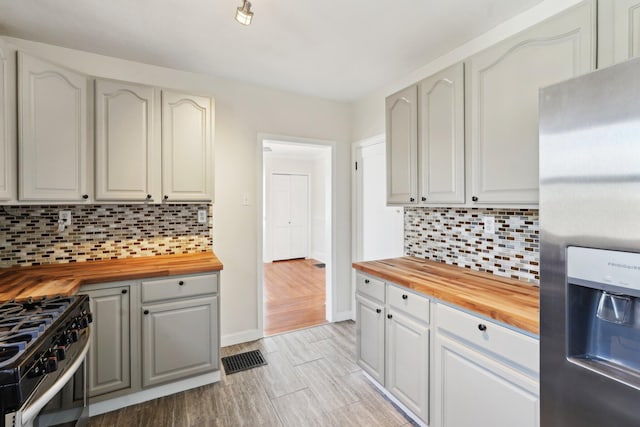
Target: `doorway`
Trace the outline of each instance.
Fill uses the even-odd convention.
[[[320,143],[263,138],[261,142],[262,158],[262,273],[262,320],[263,334],[267,336],[324,323],[330,320],[331,272],[332,248],[331,234],[332,204],[332,146]]]

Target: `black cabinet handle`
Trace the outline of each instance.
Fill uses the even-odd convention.
[[[407,300],[408,299],[408,295],[407,294],[403,294],[402,297],[403,300]]]
[[[381,313],[381,309],[379,307],[377,310],[376,308],[376,313]]]
[[[477,196],[473,196],[472,199],[473,202],[477,202],[478,201],[478,197]]]
[[[411,197],[410,200],[410,202],[414,202],[415,200],[415,198]]]
[[[127,294],[128,291],[126,289],[122,289],[121,292],[123,294]]]
[[[144,310],[143,314],[144,313],[146,315],[150,314],[149,313],[149,310]]]
[[[389,319],[391,319],[393,317],[392,314],[388,314],[387,317]]]
[[[163,199],[164,197],[164,200],[168,200],[169,198],[169,196],[168,195],[164,195]]]
[[[479,330],[482,331],[486,331],[487,327],[485,324],[479,324],[478,327]]]
[[[82,198],[86,200],[87,199],[90,197],[86,194],[85,194],[81,196],[83,197]]]
[[[369,279],[365,279],[364,282],[366,284],[370,283],[370,280]]]
[[[151,194],[147,194],[146,199],[148,200],[152,199],[152,195]]]
[[[426,197],[422,196],[421,199],[424,203],[427,199]]]
[[[185,285],[184,284],[184,281],[181,280],[177,283],[181,286]]]

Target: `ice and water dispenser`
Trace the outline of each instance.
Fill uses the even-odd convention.
[[[568,247],[567,254],[568,292],[567,297],[567,343],[568,359],[575,364],[631,386],[640,389],[640,254],[616,251],[577,247]]]

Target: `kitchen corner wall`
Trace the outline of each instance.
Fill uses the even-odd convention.
[[[5,206],[0,209],[0,262],[2,266],[20,265],[24,266],[54,263],[64,263],[184,253],[212,251],[212,204],[169,204],[165,205],[84,205],[62,206]],[[58,232],[58,214],[60,210],[70,210],[73,223],[62,232]],[[208,213],[208,222],[203,224],[197,223],[197,211],[204,208]]]
[[[528,209],[424,208],[405,208],[405,254],[480,271],[489,272],[499,276],[509,277],[539,285],[539,223],[538,210]],[[488,216],[495,217],[495,234],[484,233],[483,218]]]

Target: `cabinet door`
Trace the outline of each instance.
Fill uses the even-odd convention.
[[[386,139],[387,171],[387,204],[411,204],[417,202],[417,106],[417,86],[414,85],[386,98]]]
[[[162,91],[162,168],[163,198],[167,201],[208,201],[213,199],[212,192],[213,186],[212,155],[212,102],[211,98],[194,96],[167,91]]]
[[[19,52],[18,56],[19,120],[19,196],[21,200],[80,201],[89,197],[86,192],[87,162],[87,80],[84,76]]]
[[[539,387],[536,381],[509,367],[505,366],[482,354],[437,333],[436,340],[435,389],[436,405],[435,410],[435,427],[475,427],[479,425],[497,427],[539,427]]]
[[[384,385],[384,337],[384,305],[373,301],[356,294],[356,359],[359,366],[366,372],[382,385]]]
[[[218,366],[218,308],[216,295],[199,299],[144,306],[142,318],[142,386],[147,387],[215,370]]]
[[[90,296],[90,303],[93,320],[91,327],[91,342],[88,355],[89,364],[88,379],[89,397],[95,397],[107,393],[129,388],[131,384],[130,367],[131,362],[130,345],[130,286],[94,290],[81,290]]]
[[[464,203],[464,68],[464,63],[459,63],[419,82],[420,118],[419,147],[418,155],[420,159],[420,203]]]
[[[470,139],[472,162],[472,201],[480,203],[511,203],[534,204],[538,203],[538,92],[540,88],[593,70],[595,65],[595,3],[585,2],[486,50],[469,58],[469,87],[467,99],[470,103]]]
[[[11,144],[9,140],[9,104],[8,100],[9,96],[8,83],[8,60],[7,55],[1,44],[0,47],[0,200],[9,200],[13,198],[15,193],[12,187],[14,181],[11,176],[14,170],[12,166],[13,161],[11,148]]]
[[[598,0],[598,69],[632,58],[640,56],[640,0]]]
[[[404,404],[415,414],[426,423],[429,424],[429,328],[419,322],[414,320],[395,310],[389,310],[387,317],[386,352],[386,388],[400,401]]]
[[[97,80],[95,85],[96,149],[95,157],[96,173],[96,200],[146,200],[148,195],[151,196],[151,184],[153,177],[152,164],[154,145],[154,127],[153,123],[154,89],[150,87],[112,81]]]

